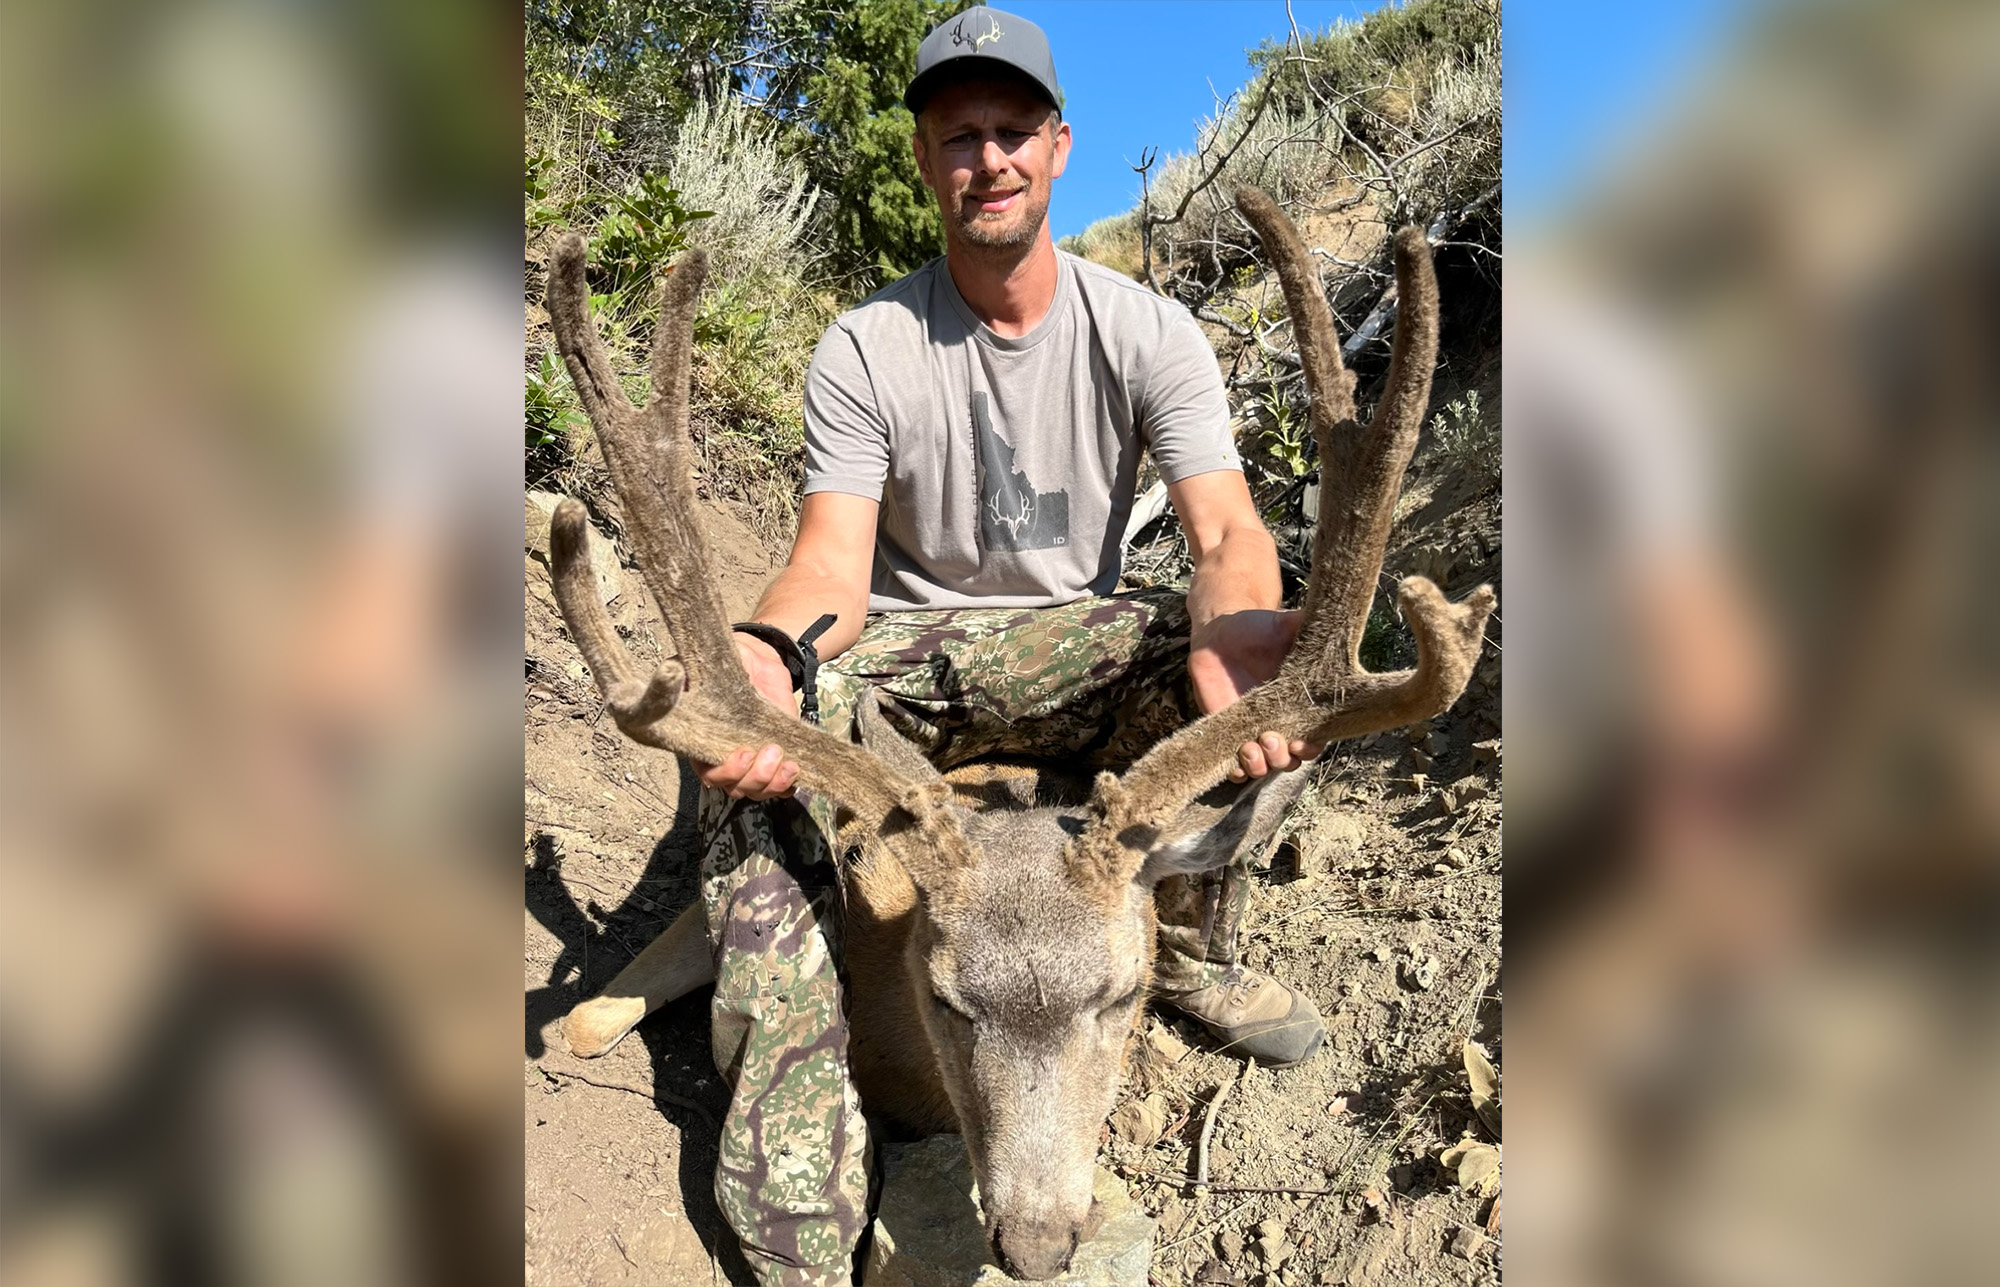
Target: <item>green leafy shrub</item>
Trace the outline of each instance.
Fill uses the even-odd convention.
[[[1269,457],[1292,478],[1304,477],[1312,468],[1314,445],[1308,419],[1294,407],[1292,402],[1277,385],[1267,388],[1260,400],[1268,421],[1262,435],[1262,444]]]
[[[569,446],[573,435],[588,430],[588,420],[580,408],[566,368],[557,354],[551,351],[543,354],[540,364],[526,373],[526,448],[532,454],[538,455]]]
[[[680,254],[688,245],[690,223],[711,217],[713,211],[688,209],[681,203],[681,194],[663,174],[646,174],[634,180],[629,192],[609,194],[612,209],[597,222],[589,253],[589,264],[606,270],[617,282],[631,284],[645,281]]]
[[[692,246],[709,251],[711,271],[696,323],[691,408],[704,484],[751,503],[753,520],[769,534],[789,524],[799,488],[803,379],[819,335],[843,306],[942,250],[941,222],[916,173],[908,142],[913,123],[899,101],[923,33],[967,0],[672,0],[531,0],[527,8],[525,218],[531,312],[539,302],[549,234],[564,228],[587,236],[594,313],[613,366],[635,402],[648,395],[645,361],[657,322],[657,284],[668,263]],[[561,367],[539,362],[542,336],[530,336],[528,414],[531,477],[574,464],[581,442]]]

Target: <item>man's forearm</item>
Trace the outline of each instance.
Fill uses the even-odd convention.
[[[1219,617],[1245,610],[1276,609],[1282,604],[1282,587],[1274,542],[1261,525],[1235,527],[1198,563],[1191,577],[1187,603],[1192,625],[1198,628]]]
[[[824,614],[835,613],[839,620],[815,641],[815,648],[822,661],[841,654],[854,643],[865,623],[868,599],[865,585],[857,592],[853,586],[808,565],[794,564],[785,568],[764,592],[754,612],[754,619],[776,626],[796,638]]]

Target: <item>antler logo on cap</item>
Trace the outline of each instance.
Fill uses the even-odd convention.
[[[971,44],[975,53],[986,44],[996,42],[1001,39],[1003,34],[996,20],[989,15],[986,19],[988,26],[986,31],[970,37],[965,33],[963,21],[954,29],[953,43],[957,45]]]

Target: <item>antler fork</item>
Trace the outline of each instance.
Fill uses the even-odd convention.
[[[964,842],[944,784],[897,773],[874,754],[777,709],[759,695],[741,666],[710,570],[714,565],[696,524],[687,425],[693,315],[707,267],[704,252],[692,251],[671,270],[664,286],[652,357],[653,396],[642,412],[627,400],[589,314],[584,239],[572,232],[556,249],[547,300],[556,336],[584,409],[593,423],[627,516],[627,533],[639,568],[669,625],[680,654],[646,675],[625,649],[596,595],[585,544],[587,515],[581,502],[567,497],[556,508],[550,533],[555,589],[562,615],[620,728],[636,741],[716,764],[741,747],[778,743],[800,766],[799,783],[846,807],[870,832],[891,825],[898,809],[914,821],[946,863],[963,854]]]
[[[1385,391],[1367,427],[1355,422],[1352,376],[1343,368],[1325,295],[1293,224],[1264,192],[1245,186],[1235,199],[1275,262],[1294,323],[1310,397],[1309,416],[1321,459],[1318,516],[1304,624],[1280,673],[1231,706],[1197,721],[1154,747],[1121,778],[1102,774],[1093,793],[1093,822],[1075,842],[1071,858],[1089,872],[1123,878],[1143,861],[1145,847],[1189,801],[1224,777],[1240,745],[1268,731],[1319,744],[1422,721],[1451,706],[1468,682],[1496,596],[1484,585],[1454,605],[1426,577],[1406,577],[1398,587],[1398,603],[1416,638],[1417,664],[1412,670],[1377,675],[1361,666],[1360,647],[1404,472],[1412,454],[1427,404],[1437,350],[1438,298],[1428,245],[1420,228],[1404,227],[1394,237],[1399,314]]]

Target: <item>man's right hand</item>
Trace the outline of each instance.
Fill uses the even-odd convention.
[[[696,764],[697,776],[704,785],[726,792],[733,798],[765,800],[791,795],[799,770],[797,763],[783,758],[782,748],[773,743],[758,749],[741,747],[719,765]],[[752,636],[738,633],[732,636],[740,659],[753,686],[768,702],[794,716],[798,709],[788,669],[775,649]]]

